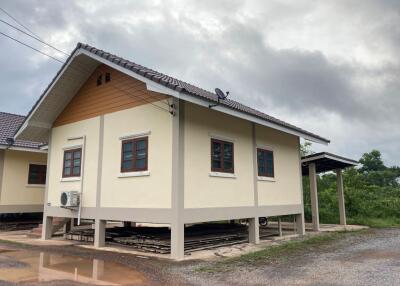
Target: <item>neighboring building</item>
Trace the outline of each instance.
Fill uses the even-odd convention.
[[[43,212],[43,202],[45,190],[46,173],[47,155],[47,151],[40,148],[41,144],[37,142],[17,140],[14,142],[13,137],[15,133],[24,121],[25,117],[13,114],[0,112],[0,214],[17,213],[34,213]]]
[[[159,223],[171,224],[171,252],[173,258],[182,258],[184,253],[184,224],[246,218],[250,221],[249,236],[251,242],[258,243],[258,218],[266,216],[295,215],[297,219],[297,229],[300,234],[304,234],[304,223],[299,145],[300,137],[323,144],[329,144],[328,140],[277,119],[229,99],[223,100],[218,104],[216,95],[186,83],[89,46],[80,43],[35,105],[16,135],[16,139],[48,142],[49,149],[48,180],[45,202],[43,238],[50,238],[52,217],[78,217],[95,220],[95,247],[104,245],[105,220]],[[79,207],[71,209],[60,207],[60,195],[66,191],[80,191],[81,200]]]

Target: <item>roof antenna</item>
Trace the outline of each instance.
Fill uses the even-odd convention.
[[[229,95],[229,91],[226,92],[226,94],[220,89],[219,88],[215,88],[215,92],[217,96],[217,103],[215,104],[211,104],[210,103],[209,108],[212,108],[216,106],[220,105],[220,101],[222,100],[226,100],[226,99]]]

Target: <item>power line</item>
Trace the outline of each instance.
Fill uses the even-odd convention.
[[[63,64],[64,63],[63,61],[56,58],[41,51],[25,43],[14,38],[13,37],[6,34],[2,32],[0,32],[0,34],[14,41],[39,53],[50,58]]]
[[[65,62],[52,56],[45,53],[29,45],[10,36],[0,31],[0,35],[2,35],[18,43],[35,51],[56,61],[60,63],[64,64]],[[155,104],[155,103],[149,101],[143,97],[129,93],[128,92],[117,87],[116,85],[112,84],[115,88],[129,95],[138,97],[142,99],[144,101],[148,103],[157,108],[161,109],[165,111],[170,112],[169,108],[168,110]],[[78,68],[71,66],[73,68],[77,70],[79,70]],[[85,72],[89,72],[91,71],[87,71]],[[165,104],[167,103],[161,102]],[[84,69],[81,70],[85,71]],[[167,104],[168,106],[170,105],[168,104]]]
[[[38,38],[41,38],[33,32],[27,27],[19,21],[9,13],[7,11],[0,7],[1,12],[2,11],[8,16],[21,26],[24,28],[33,35]]]
[[[38,41],[43,44],[48,46],[53,49],[68,56],[70,55],[66,53],[42,40],[41,38],[26,27],[3,9],[0,6],[0,9],[15,21],[26,29],[34,35],[33,36],[25,32],[9,23],[5,21],[0,19],[0,21],[9,26]],[[144,101],[162,110],[170,112],[170,104],[162,101],[154,95],[148,95],[154,98],[159,102],[164,104],[168,106],[168,110],[164,108],[154,104],[153,102],[147,100],[147,99],[136,94],[134,95],[125,90],[121,89],[115,85],[111,84],[113,86],[117,89],[129,95],[141,98]],[[0,34],[25,46],[41,54],[59,62],[64,64],[65,62],[57,58],[47,54],[29,45],[10,36],[0,32]],[[82,66],[81,69],[86,72],[91,73],[92,71],[85,70]],[[70,66],[75,69],[78,70],[78,67]]]
[[[69,54],[47,43],[39,38],[40,37],[33,36],[30,34],[9,23],[8,22],[1,19],[0,18],[0,22],[1,22],[7,25],[24,34],[36,40],[45,45],[46,45],[51,48],[59,52],[65,54],[63,55],[69,56]]]

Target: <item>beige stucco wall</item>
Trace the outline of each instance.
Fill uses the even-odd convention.
[[[185,194],[184,199],[186,208],[229,207],[254,206],[254,180],[252,126],[250,122],[227,115],[202,107],[187,103],[185,111],[185,145],[184,154]],[[267,181],[257,180],[259,206],[301,204],[301,195],[299,166],[298,137],[281,132],[264,126],[256,125],[256,144],[260,146],[267,146],[273,149],[275,164],[275,181]],[[234,142],[234,156],[235,178],[215,177],[211,176],[211,152],[210,141],[212,137],[223,139]]]
[[[184,156],[185,160],[184,167],[184,187],[185,191],[184,198],[184,202],[185,208],[228,207],[250,206],[254,205],[254,184],[252,155],[252,136],[251,123],[222,113],[192,104],[186,103],[185,108],[185,118],[184,133],[185,139]],[[235,178],[215,177],[210,176],[211,168],[210,164],[211,152],[210,142],[212,137],[223,139],[232,140],[234,144],[234,164]]]
[[[74,181],[65,181],[62,177],[64,150],[79,147],[83,145],[83,139],[73,140],[67,140],[70,138],[74,138],[82,136],[86,136],[85,162],[85,166],[83,188],[82,205],[86,207],[94,207],[96,203],[97,173],[98,159],[99,137],[100,118],[97,117],[58,127],[52,129],[49,181],[48,202],[53,206],[60,206],[60,196],[63,191],[81,191],[81,182],[79,178]]]
[[[103,156],[101,178],[101,207],[146,208],[167,208],[171,206],[171,139],[172,118],[170,114],[149,104],[104,115],[104,127]],[[68,138],[86,135],[86,143],[82,207],[95,207],[98,182],[98,172],[100,124],[100,117],[93,118],[57,127],[52,129],[50,172],[48,201],[53,206],[59,206],[60,194],[64,191],[81,191],[81,180],[68,181],[62,180],[63,156],[65,148],[83,145],[83,139],[69,141]],[[148,160],[149,175],[136,177],[120,177],[121,151],[121,137],[145,132],[149,131],[149,156]]]
[[[44,186],[33,186],[28,185],[29,163],[42,164],[47,165],[47,154],[35,152],[31,152],[8,150],[4,150],[4,164],[0,200],[0,205],[42,205],[44,197]]]
[[[167,208],[171,207],[171,175],[172,153],[172,116],[166,111],[161,110],[151,105],[147,104],[133,108],[105,115],[104,126],[104,151],[102,177],[102,185],[101,206],[107,207],[156,208]],[[148,136],[148,167],[149,175],[138,177],[120,177],[121,151],[121,137],[150,132]]]
[[[275,181],[266,181],[258,180],[258,197],[259,205],[276,205],[301,204],[301,192],[299,163],[299,138],[264,126],[256,125],[256,143],[258,147],[265,147],[274,151],[274,161]]]

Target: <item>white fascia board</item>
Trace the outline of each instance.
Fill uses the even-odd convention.
[[[321,155],[314,157],[312,157],[304,159],[301,160],[301,163],[306,163],[314,160],[323,159],[325,158],[330,159],[344,163],[351,165],[356,166],[359,164],[352,161],[341,158],[340,158],[326,154],[321,154]]]
[[[56,83],[57,83],[59,79],[64,73],[66,71],[73,60],[79,53],[78,54],[78,49],[71,57],[69,61],[63,68],[58,75],[53,81],[51,85],[47,90],[46,93],[36,105],[34,109],[29,115],[22,126],[14,136],[14,139],[18,139],[18,136],[22,133],[24,129],[31,125],[32,126],[30,123],[31,118],[33,115],[41,105],[53,88]],[[45,126],[45,123],[36,122],[36,124],[44,124]]]
[[[0,145],[0,150],[5,150],[22,151],[26,152],[41,153],[47,153],[47,150],[40,149],[26,148],[22,147],[18,147],[10,146]]]
[[[79,50],[79,54],[84,54],[94,59],[119,71],[141,81],[145,83],[148,90],[169,95],[185,101],[189,102],[205,107],[209,107],[210,102],[202,99],[173,90],[167,87],[157,83],[145,77],[127,69],[117,64],[111,62],[97,55],[95,55],[85,50]],[[293,130],[289,128],[270,122],[263,120],[259,118],[242,112],[236,111],[223,105],[213,107],[214,111],[215,110],[240,118],[265,126],[290,134],[301,137],[308,140],[321,144],[328,145],[326,141],[316,138],[298,131]]]

